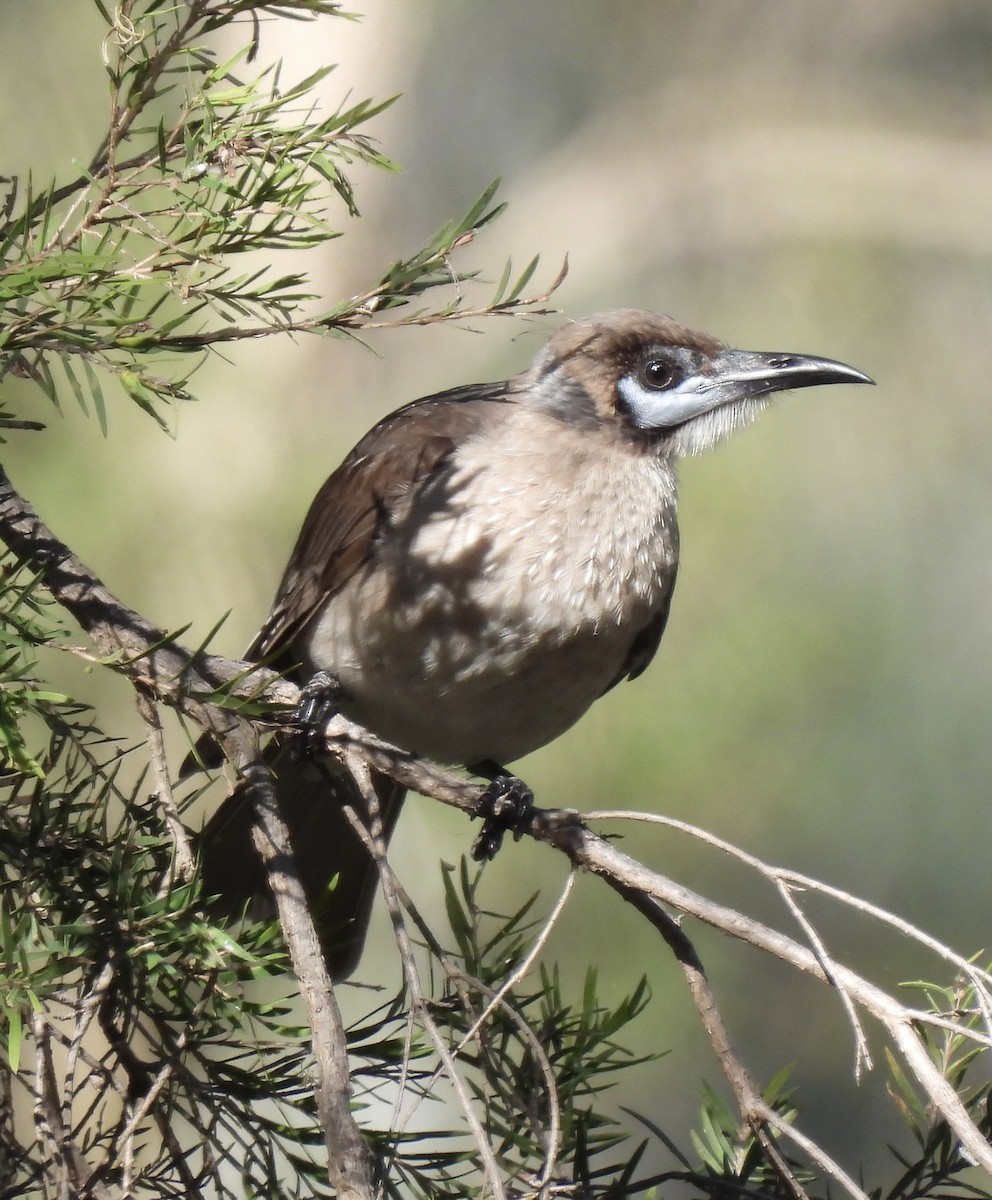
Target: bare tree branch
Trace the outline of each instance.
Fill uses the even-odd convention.
[[[345,1200],[374,1200],[367,1146],[350,1109],[351,1092],[346,1034],[295,860],[287,828],[280,813],[272,776],[249,726],[244,725],[225,736],[222,745],[252,803],[255,818],[254,843],[265,868],[268,887],[274,896],[281,924],[308,1013],[316,1068],[316,1099],[328,1155],[328,1174],[338,1196]]]
[[[195,861],[189,834],[182,822],[173,792],[166,756],[162,727],[157,707],[146,693],[138,692],[137,699],[139,712],[146,727],[149,756],[156,783],[156,794],[163,813],[163,817],[173,839],[174,851],[174,862],[168,877],[161,882],[163,891],[169,887],[173,875],[184,881],[190,880],[194,875]]]
[[[295,687],[252,665],[185,651],[178,642],[123,606],[45,526],[14,490],[0,468],[0,536],[18,556],[42,569],[45,585],[82,626],[108,664],[160,702],[174,706],[218,738],[255,798],[260,829],[259,848],[265,859],[300,979],[311,1008],[316,1053],[328,1054],[317,1098],[323,1113],[334,1110],[346,1121],[346,1069],[341,1063],[335,1012],[310,921],[275,807],[270,780],[249,722],[217,703],[216,689],[228,685],[232,695],[263,695],[268,702],[292,704],[297,694]],[[771,1116],[729,1048],[691,943],[679,948],[678,925],[659,918],[659,905],[667,905],[773,956],[836,990],[883,1026],[912,1074],[974,1162],[992,1174],[992,1149],[933,1060],[916,1026],[928,1021],[980,1046],[989,1045],[989,1033],[911,1008],[835,959],[828,959],[807,920],[800,922],[810,946],[742,913],[707,898],[644,865],[589,830],[577,811],[534,809],[528,833],[566,855],[573,864],[594,874],[651,920],[679,956],[706,1026],[742,1109],[774,1161],[776,1152],[766,1130],[771,1123],[801,1146],[803,1141]],[[328,752],[352,763],[359,761],[422,793],[472,813],[484,788],[394,748],[338,715],[326,729]],[[959,965],[979,993],[979,1009],[988,1016],[987,974],[899,919],[862,903],[856,905]],[[738,849],[719,843],[767,877],[790,888],[813,886],[848,903],[844,894],[796,874],[771,868]],[[339,1128],[352,1181],[363,1176],[356,1126]],[[853,1195],[861,1194],[820,1149],[815,1154],[806,1151]],[[789,1184],[798,1199],[802,1192],[794,1182]]]
[[[0,536],[19,557],[42,571],[46,587],[77,620],[101,652],[144,693],[175,704],[216,735],[252,800],[256,822],[256,846],[263,861],[310,1018],[317,1071],[316,1099],[328,1150],[328,1173],[339,1195],[350,1200],[370,1200],[373,1194],[365,1144],[350,1109],[350,1085],[344,1029],[290,847],[288,833],[280,817],[269,770],[261,756],[252,727],[231,712],[193,698],[209,693],[232,674],[212,671],[213,660],[202,657],[198,663],[170,637],[121,604],[80,561],[47,529],[30,507],[17,495],[0,467]],[[42,1092],[38,1110],[53,1146],[57,1140]]]
[[[378,802],[366,762],[353,751],[345,754],[345,763],[361,793],[371,817],[372,833],[369,840],[377,861],[382,889],[400,952],[412,1009],[426,1031],[443,1066],[474,1140],[484,1167],[485,1187],[496,1200],[509,1200],[486,1130],[475,1111],[469,1090],[458,1072],[454,1054],[447,1044],[429,1010],[399,901],[395,879],[385,856]],[[356,823],[356,830],[361,836],[362,832]]]

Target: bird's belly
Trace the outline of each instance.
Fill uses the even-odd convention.
[[[497,474],[482,462],[466,462],[436,509],[412,509],[408,522],[395,522],[371,559],[328,603],[311,628],[306,647],[312,666],[332,674],[342,685],[344,713],[404,749],[446,762],[511,761],[552,740],[575,722],[623,672],[634,640],[666,602],[674,580],[677,544],[670,478],[651,462],[640,470],[598,462],[570,473],[577,481],[567,494],[557,493],[530,461],[503,463]],[[613,520],[598,519],[605,506]]]
[[[633,635],[626,630],[581,628],[554,632],[519,627],[469,634],[454,628],[383,627],[381,621],[343,656],[340,652],[346,641],[337,636],[330,671],[342,683],[344,713],[400,747],[442,762],[471,763],[491,759],[503,763],[512,761],[549,742],[574,724],[620,673]]]

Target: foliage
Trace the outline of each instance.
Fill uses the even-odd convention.
[[[36,1097],[38,1141],[0,1129],[5,1154],[0,1196],[41,1195],[46,1170],[61,1156],[85,1161],[88,1185],[136,1196],[328,1195],[312,1088],[308,1031],[298,1018],[278,928],[263,923],[244,926],[238,940],[202,918],[193,887],[173,881],[173,846],[158,806],[144,799],[145,781],[124,793],[117,783],[120,754],[77,706],[47,700],[48,749],[38,755],[46,782],[29,773],[8,775],[0,818],[0,1023],[13,1111]],[[646,1116],[631,1115],[651,1136],[637,1141],[608,1103],[608,1091],[646,1061],[624,1048],[625,1032],[650,1004],[643,980],[626,998],[604,1005],[592,972],[577,1000],[567,998],[556,969],[543,967],[494,1007],[491,998],[528,952],[536,896],[507,917],[484,911],[479,880],[464,864],[445,881],[455,954],[449,957],[444,985],[424,1011],[461,1052],[458,1062],[487,1127],[501,1172],[518,1182],[518,1195],[536,1195],[543,1184],[566,1196],[642,1197],[677,1179],[703,1197],[788,1195],[757,1143],[716,1093],[708,1088],[690,1158]],[[467,1131],[454,1123],[424,1033],[410,1027],[409,997],[402,993],[356,1022],[348,1032],[357,1107],[367,1113],[404,1114],[381,1129],[368,1119],[382,1194],[390,1198],[476,1195],[481,1183],[479,1156]],[[887,1195],[892,1200],[989,1194],[959,1181],[967,1167],[943,1123],[933,1121],[900,1076],[895,1079],[921,1151]],[[796,1114],[783,1074],[766,1090],[766,1099],[788,1121]],[[960,1087],[970,1059],[950,1044],[939,1048],[951,1081]],[[646,1157],[673,1156],[676,1168],[649,1176],[638,1170]],[[990,1126],[988,1084],[974,1089],[969,1100]],[[557,1155],[547,1176],[552,1129],[557,1125]],[[422,1105],[433,1119],[406,1128]],[[794,1168],[814,1196],[810,1173]]]
[[[984,1197],[990,1193],[973,1179],[973,1168],[945,1120],[936,1116],[931,1106],[922,1102],[898,1061],[889,1053],[888,1061],[892,1081],[890,1092],[920,1150],[917,1158],[892,1150],[905,1170],[888,1193],[889,1200],[916,1200],[920,1197],[957,1195]],[[925,1036],[931,1056],[945,1078],[963,1099],[982,1133],[992,1141],[992,1088],[980,1061],[981,1047],[949,1027],[939,1039],[929,1029]],[[975,987],[963,980],[951,987],[919,982],[909,985],[923,994],[926,1010],[960,1023],[963,1028],[978,1030],[984,1028],[987,1015],[982,1009]],[[979,1080],[972,1078],[977,1068]]]
[[[313,1087],[314,1061],[279,929],[266,923],[243,924],[235,933],[203,918],[195,881],[183,879],[145,746],[121,743],[89,709],[45,681],[47,663],[72,649],[62,620],[32,572],[8,559],[0,564],[0,1195],[319,1196],[330,1195]],[[126,397],[168,431],[171,406],[193,398],[191,378],[202,356],[244,339],[287,332],[353,335],[364,328],[520,311],[545,297],[525,298],[538,260],[516,275],[508,262],[485,302],[469,308],[457,252],[500,213],[494,186],[405,259],[379,267],[358,296],[322,303],[299,266],[279,274],[274,254],[328,246],[359,213],[355,169],[393,169],[373,139],[374,120],[391,101],[362,100],[318,116],[314,93],[332,68],[284,86],[278,67],[254,68],[263,18],[351,19],[330,0],[120,0],[93,0],[108,27],[104,45],[110,100],[107,134],[78,178],[44,187],[12,180],[0,217],[0,375],[30,378],[57,408],[70,396],[107,431],[111,405]],[[463,1113],[460,1120],[425,1030],[432,1027],[452,1048],[473,1110],[483,1114],[488,1145],[514,1196],[650,1197],[677,1180],[689,1194],[710,1197],[791,1195],[753,1133],[708,1089],[690,1155],[646,1115],[623,1111],[610,1092],[647,1063],[625,1046],[651,1001],[643,979],[628,995],[607,1004],[594,971],[574,998],[554,966],[531,968],[506,992],[502,982],[524,962],[534,933],[535,897],[507,916],[484,912],[479,881],[464,865],[445,876],[450,952],[433,993],[420,1001],[405,989],[355,1022],[348,1033],[355,1101],[374,1151],[379,1186],[386,1197],[463,1197],[484,1191],[485,1163]],[[934,1119],[893,1063],[893,1092],[918,1141],[918,1158],[903,1157],[892,1200],[982,1194],[945,1123]],[[932,1054],[986,1132],[992,1124],[988,1083],[969,1081],[972,1054],[951,1034]],[[980,1021],[972,996],[928,989],[930,1006]],[[254,39],[234,56],[220,59],[216,34],[243,21]],[[764,1092],[783,1122],[796,1116],[782,1073]],[[0,410],[0,426],[36,437],[39,415]],[[828,1194],[820,1179],[792,1164],[809,1196]],[[648,1160],[675,1164],[650,1174]]]
[[[264,17],[348,17],[340,5],[323,0],[253,3],[195,0],[172,4],[139,0],[111,5],[95,0],[109,27],[103,48],[111,95],[108,132],[83,173],[70,182],[39,189],[33,180],[11,180],[0,218],[0,372],[34,379],[57,407],[65,390],[107,430],[107,380],[168,430],[170,406],[192,397],[191,377],[204,353],[230,342],[285,332],[343,333],[368,327],[376,314],[403,310],[390,324],[432,322],[461,315],[465,297],[458,285],[468,279],[452,257],[501,211],[493,183],[459,220],[448,222],[424,247],[385,267],[360,293],[327,306],[320,303],[306,275],[296,269],[280,275],[272,266],[273,251],[313,250],[341,236],[344,223],[360,214],[351,176],[356,167],[393,168],[368,129],[393,99],[343,104],[327,117],[315,116],[315,91],[333,69],[330,65],[295,83],[283,84],[278,64],[253,72],[257,41],[221,61],[212,35],[248,15],[258,28]],[[480,313],[516,311],[536,267],[536,259],[514,280],[509,265]]]
[[[127,789],[121,783],[121,763],[139,747],[118,745],[98,731],[91,712],[70,700],[33,689],[36,647],[52,607],[34,597],[33,578],[11,566],[6,570],[2,630],[16,660],[7,677],[20,679],[37,723],[22,770],[10,763],[0,786],[0,1042],[13,1113],[36,1104],[36,1138],[20,1139],[12,1125],[0,1127],[4,1166],[0,1195],[41,1194],[46,1173],[66,1158],[84,1164],[87,1187],[113,1186],[125,1194],[170,1197],[212,1187],[215,1195],[328,1194],[312,1088],[308,1031],[294,1014],[294,992],[277,926],[253,923],[238,938],[202,918],[194,885],[175,880],[174,844],[143,772]],[[616,1039],[647,1003],[644,984],[612,1011],[601,1006],[591,976],[579,1007],[567,1003],[555,974],[543,971],[534,989],[495,1011],[465,1059],[474,1094],[488,1109],[506,1169],[526,1177],[547,1154],[548,1081],[535,1067],[535,1045],[548,1044],[564,1131],[558,1158],[591,1180],[620,1169],[597,1161],[623,1141],[617,1127],[592,1106],[611,1074],[636,1062]],[[480,917],[477,884],[462,866],[462,894],[448,887],[462,957],[458,988],[449,987],[429,1008],[453,1040],[462,1037],[504,973],[525,953],[531,900],[510,918]],[[436,1075],[419,1039],[407,1033],[408,1005],[402,995],[364,1017],[349,1033],[357,1103],[363,1107],[404,1093],[436,1107]],[[478,1168],[469,1139],[443,1126],[426,1133],[373,1132],[386,1196],[462,1195]]]

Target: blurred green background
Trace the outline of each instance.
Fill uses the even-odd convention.
[[[509,253],[519,265],[540,250],[548,280],[567,251],[572,269],[555,302],[570,316],[622,304],[665,311],[741,347],[818,353],[851,362],[877,378],[877,390],[838,388],[786,397],[753,430],[682,470],[682,570],[667,636],[647,676],[612,693],[572,732],[519,767],[546,806],[645,808],[693,821],[770,860],[790,865],[901,913],[969,955],[990,948],[990,672],[992,553],[992,7],[984,0],[697,0],[417,0],[373,0],[361,23],[266,23],[262,48],[293,81],[328,60],[342,65],[324,84],[328,101],[405,93],[375,129],[402,174],[363,172],[355,180],[364,218],[307,266],[328,298],[357,291],[500,176],[510,208],[474,252],[494,278]],[[310,496],[357,436],[385,411],[432,390],[521,370],[559,318],[375,334],[368,349],[340,339],[239,345],[196,378],[202,402],[181,411],[175,442],[124,402],[112,415],[108,440],[69,403],[45,435],[21,435],[4,450],[9,473],[49,522],[124,600],[167,628],[192,623],[191,642],[231,609],[215,648],[237,655],[263,617]],[[743,1058],[761,1079],[794,1060],[803,1126],[851,1162],[883,1167],[899,1125],[879,1101],[885,1067],[855,1089],[852,1042],[837,998],[744,948],[692,925]],[[107,109],[99,18],[82,0],[5,0],[0,7],[0,174],[70,179],[99,142]],[[705,1078],[718,1081],[674,963],[641,921],[593,879],[584,880],[553,941],[552,954],[580,974],[596,963],[606,996],[618,996],[647,971],[656,999],[638,1027],[643,1045],[672,1053],[631,1080],[625,1097],[683,1143]],[[682,837],[630,824],[624,848],[696,889],[792,928],[767,886]],[[418,799],[409,805],[394,846],[398,871],[429,913],[440,895],[435,860],[456,860],[471,837],[463,819]],[[810,905],[834,954],[884,983],[947,974],[923,954],[820,903]],[[488,867],[487,900],[508,908],[540,885],[549,908],[565,876],[557,856],[521,843]],[[124,684],[75,675],[71,686],[111,708],[103,724],[137,730]],[[371,955],[367,974],[396,980],[391,959]]]

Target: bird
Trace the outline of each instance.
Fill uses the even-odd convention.
[[[461,765],[500,784],[515,780],[505,765],[556,739],[617,683],[641,676],[658,649],[669,615],[679,562],[677,461],[709,449],[757,416],[778,392],[820,385],[874,383],[868,375],[839,361],[807,355],[739,350],[655,312],[621,308],[561,324],[525,370],[507,380],[466,385],[415,400],[385,416],[365,435],[320,488],[307,514],[267,618],[245,657],[274,666],[302,685],[316,677],[332,683],[334,703],[344,715],[402,750],[445,764]],[[283,747],[273,760],[278,796],[332,979],[347,979],[360,960],[377,884],[375,863],[344,818],[341,805],[358,802],[357,786],[340,764],[302,761]],[[236,915],[265,902],[264,876],[251,842],[251,810],[242,792],[233,792],[204,827],[200,843],[203,891],[221,914]],[[405,790],[382,774],[373,776],[387,840],[394,828]],[[498,831],[477,856],[488,857],[499,843]]]

